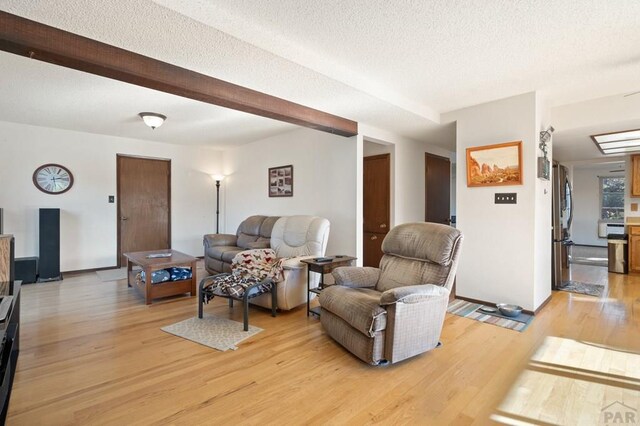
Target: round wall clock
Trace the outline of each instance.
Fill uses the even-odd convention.
[[[68,191],[73,185],[74,181],[72,173],[64,166],[56,164],[45,164],[36,169],[33,175],[33,182],[36,187],[44,193],[57,195]]]

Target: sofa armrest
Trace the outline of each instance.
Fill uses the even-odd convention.
[[[381,295],[380,304],[387,310],[387,326],[385,330],[384,358],[392,363],[398,362],[437,347],[445,319],[448,304],[449,292],[446,288],[430,284],[394,288],[386,291]]]
[[[420,303],[431,299],[444,297],[448,299],[449,295],[449,291],[445,287],[429,284],[425,284],[423,285],[419,285],[399,287],[388,290],[382,293],[380,300],[380,306],[389,305],[397,303],[402,303],[409,304]]]
[[[203,236],[204,245],[205,247],[224,246],[237,246],[237,236],[230,234],[208,234]]]
[[[270,241],[262,240],[264,241],[258,241],[247,243],[247,249],[266,249],[270,248]]]
[[[368,267],[352,267],[349,266],[345,267],[339,267],[331,271],[337,285],[356,288],[361,287],[375,287],[379,279],[380,271],[378,268]]]
[[[310,255],[312,256],[300,256],[287,259],[283,261],[282,265],[285,270],[293,270],[302,269],[308,266],[300,261],[304,260],[311,259],[318,257],[319,256]]]

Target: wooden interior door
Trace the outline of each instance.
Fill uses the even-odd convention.
[[[426,153],[425,156],[425,221],[446,224],[451,224],[450,211],[451,162],[448,158]]]
[[[145,158],[121,155],[117,155],[118,242],[118,267],[127,263],[122,253],[164,249],[170,248],[171,234],[171,216],[170,212],[171,200],[171,160]]]
[[[364,266],[378,267],[382,254],[381,245],[390,225],[390,154],[364,157],[363,178],[364,239],[363,244],[364,248],[363,261]]]

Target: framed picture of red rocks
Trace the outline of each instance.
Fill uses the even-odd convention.
[[[466,148],[467,170],[467,187],[486,186],[519,185],[523,184],[522,171],[522,141],[511,142],[470,148]]]

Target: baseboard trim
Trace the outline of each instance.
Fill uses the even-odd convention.
[[[490,306],[496,307],[496,303],[466,297],[458,295],[455,297],[458,299],[464,300],[468,302]],[[523,313],[530,315],[535,315],[538,311],[537,309],[534,313],[534,311],[523,309]],[[548,299],[543,304],[543,305],[547,303],[547,302],[550,298]]]
[[[72,274],[83,273],[94,272],[113,269],[120,269],[120,267],[116,266],[108,266],[106,267],[94,268],[75,270],[67,271],[63,271],[64,274]]]
[[[534,311],[533,315],[537,315],[551,300],[553,295],[553,291],[542,304]]]
[[[115,265],[113,266],[109,266],[105,267],[93,268],[76,270],[66,271],[62,271],[62,273],[67,274],[87,273],[91,272],[95,272],[114,269],[119,269],[122,267]],[[204,256],[196,256],[196,258],[201,259],[205,258],[204,257]]]
[[[585,247],[602,248],[606,248],[609,247],[605,245],[603,246],[598,245],[580,244],[576,244],[578,243],[572,245],[575,247]]]

